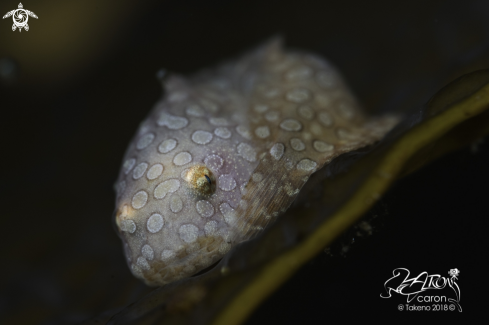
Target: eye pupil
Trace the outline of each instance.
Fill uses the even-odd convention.
[[[212,184],[211,179],[206,175],[204,175],[207,180],[209,184]]]

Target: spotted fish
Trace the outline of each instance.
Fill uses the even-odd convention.
[[[163,81],[165,94],[139,128],[126,153],[116,185],[117,191],[115,225],[122,240],[128,264],[133,274],[149,285],[163,285],[194,274],[216,262],[234,246],[253,237],[287,210],[311,175],[339,155],[374,143],[384,136],[399,120],[393,116],[370,118],[364,114],[337,71],[325,60],[307,53],[283,51],[280,40],[273,40],[235,61],[223,64],[212,70],[207,70],[188,79],[174,75]]]

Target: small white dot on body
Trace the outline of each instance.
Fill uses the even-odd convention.
[[[153,180],[159,177],[162,173],[164,168],[163,169],[163,165],[159,164],[155,164],[149,169],[147,173],[147,177],[149,180]]]
[[[306,66],[299,66],[301,67],[297,67],[290,70],[285,74],[285,78],[290,81],[298,81],[306,79],[311,77],[313,73],[312,69]]]
[[[280,126],[283,130],[288,131],[300,131],[302,127],[301,123],[298,121],[294,119],[285,119],[285,120],[281,122]]]
[[[134,166],[136,162],[137,161],[133,158],[126,160],[123,164],[123,169],[125,174],[127,175]]]
[[[126,183],[123,179],[119,184],[117,188],[117,194],[118,196],[121,195],[124,191],[126,187]]]
[[[298,109],[299,115],[304,118],[308,120],[311,120],[314,116],[314,112],[312,108],[308,106],[300,106]]]
[[[231,133],[229,129],[225,127],[219,127],[214,130],[214,134],[219,137],[224,139],[228,139],[231,137]]]
[[[143,162],[143,163],[138,164],[134,169],[133,172],[133,179],[136,179],[134,180],[141,178],[144,174],[148,166],[148,164]]]
[[[204,161],[205,165],[210,169],[214,171],[216,171],[222,167],[223,165],[223,160],[220,156],[216,155],[210,155],[206,157]]]
[[[315,169],[317,165],[317,163],[309,159],[302,159],[297,165],[297,169],[304,171],[311,171]]]
[[[155,213],[150,216],[147,222],[147,228],[150,233],[156,233],[161,230],[164,225],[164,220],[161,214]]]
[[[132,200],[132,207],[135,209],[139,209],[145,206],[147,202],[148,196],[146,192],[142,190],[142,191],[137,192],[133,197]]]
[[[270,131],[268,127],[266,126],[262,126],[255,129],[255,133],[257,136],[258,137],[263,139],[268,137],[270,135]]]
[[[150,267],[147,261],[144,257],[140,256],[137,260],[137,264],[141,269],[148,270],[150,269]]]
[[[197,144],[203,145],[207,144],[211,141],[213,137],[212,133],[205,131],[197,130],[199,131],[195,131],[192,135],[192,140]]]
[[[202,98],[200,101],[202,105],[205,109],[211,113],[215,113],[217,112],[219,108],[218,105],[209,100],[205,99]]]
[[[255,162],[256,160],[256,152],[249,144],[245,143],[240,143],[237,147],[237,151],[239,155],[240,155],[245,159],[250,162]]]
[[[211,217],[214,213],[214,208],[210,202],[206,200],[201,200],[196,203],[196,208],[198,213],[203,217],[207,218]]]
[[[141,137],[137,143],[136,148],[139,150],[141,150],[145,148],[151,144],[155,137],[155,136],[152,132]]]
[[[164,181],[157,186],[154,191],[154,194],[155,198],[159,199],[163,199],[168,193],[172,193],[176,191],[180,186],[180,181],[176,179],[171,179]]]
[[[244,138],[250,140],[252,137],[250,130],[247,127],[240,125],[236,127],[236,131]]]
[[[175,165],[180,166],[187,164],[192,161],[192,157],[190,153],[186,152],[180,152],[174,157],[173,161]]]
[[[224,174],[219,176],[219,180],[218,185],[219,183],[219,188],[223,190],[224,191],[229,191],[233,190],[236,186],[236,182],[232,175],[228,174]]]
[[[204,111],[201,107],[195,104],[194,104],[187,106],[186,111],[187,115],[196,117],[200,117],[204,116],[205,112]]]
[[[281,160],[279,159],[283,156],[285,147],[284,146],[282,143],[277,143],[270,149],[270,153],[275,160]]]
[[[225,126],[229,124],[225,118],[217,118],[213,117],[209,119],[210,124],[214,125],[215,126]]]
[[[224,217],[225,220],[228,225],[232,225],[235,223],[236,219],[235,210],[227,203],[222,203],[219,207],[220,211]]]
[[[204,231],[206,236],[213,236],[217,235],[218,231],[218,226],[216,221],[215,220],[211,220],[206,223],[204,227]]]
[[[298,89],[294,89],[287,92],[286,97],[287,100],[296,103],[301,103],[305,102],[310,99],[310,95],[308,90],[303,88],[296,88]]]
[[[361,136],[362,135],[358,133],[354,133],[346,129],[342,128],[338,128],[336,131],[337,136],[339,139],[348,140],[358,140]]]
[[[163,250],[161,254],[161,259],[164,261],[168,261],[172,259],[176,256],[175,252],[172,250]]]
[[[148,245],[147,244],[143,246],[141,252],[144,258],[146,258],[148,260],[153,260],[154,256],[154,252],[152,248]]]
[[[274,122],[278,121],[279,117],[280,116],[278,112],[274,111],[270,111],[265,114],[265,119],[270,122]]]
[[[258,183],[259,182],[263,179],[263,175],[260,173],[255,173],[252,175],[252,179],[253,181]]]
[[[323,111],[319,113],[319,120],[324,126],[329,127],[333,125],[333,119],[329,113]]]
[[[267,105],[259,104],[254,106],[254,110],[258,113],[263,113],[268,110],[269,107]]]
[[[168,129],[175,130],[181,129],[188,125],[188,121],[186,118],[182,117],[174,116],[167,113],[163,112],[157,121],[158,126],[166,126]]]
[[[184,242],[188,243],[192,243],[196,241],[198,236],[198,229],[195,225],[191,224],[183,224],[179,229],[179,233],[180,237]]]
[[[120,227],[121,231],[129,232],[130,233],[134,233],[136,229],[136,225],[133,220],[123,220],[121,221],[121,225]]]
[[[173,150],[177,145],[177,141],[174,139],[169,139],[165,140],[159,145],[158,150],[161,153],[167,153]]]
[[[292,138],[290,141],[291,147],[296,151],[301,151],[305,150],[305,145],[300,139],[296,138]]]
[[[334,147],[333,145],[326,143],[322,141],[316,140],[315,142],[314,140],[313,146],[316,150],[323,153],[324,152],[326,152],[333,151]]]
[[[174,194],[171,198],[170,201],[170,209],[173,213],[177,213],[181,211],[183,207],[183,203],[181,199],[178,195]]]
[[[225,254],[226,253],[231,249],[231,245],[229,243],[225,242],[224,242],[222,243],[221,243],[219,247],[219,251],[221,254]]]

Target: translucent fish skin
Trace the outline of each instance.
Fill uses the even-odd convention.
[[[173,76],[164,81],[165,94],[142,124],[127,150],[116,186],[117,192],[115,223],[123,242],[128,264],[133,274],[150,285],[163,285],[194,274],[217,261],[237,243],[250,239],[288,208],[312,174],[340,154],[374,143],[384,136],[397,123],[398,118],[391,116],[372,118],[366,117],[336,70],[325,60],[309,54],[283,51],[280,40],[274,40],[237,60],[201,73],[189,79]]]

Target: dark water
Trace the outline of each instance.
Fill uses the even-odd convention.
[[[419,108],[442,86],[460,75],[489,66],[489,6],[486,1],[351,1],[330,3],[326,1],[211,2],[207,1],[157,2],[84,2],[38,1],[23,7],[36,13],[40,19],[29,18],[30,31],[11,32],[12,21],[2,20],[0,38],[1,79],[0,106],[2,130],[1,237],[0,324],[76,323],[107,310],[124,306],[150,290],[134,279],[125,264],[120,243],[110,223],[114,200],[112,189],[126,145],[138,125],[162,93],[154,75],[159,68],[186,74],[234,56],[276,34],[284,35],[287,46],[316,52],[330,59],[342,72],[366,108],[373,111]],[[322,254],[309,263],[257,310],[248,324],[279,322],[285,324],[329,322],[337,318],[363,320],[387,315],[395,322],[406,314],[397,310],[397,302],[380,299],[384,284],[396,267],[408,268],[414,275],[424,271],[448,276],[448,269],[458,268],[464,313],[482,312],[478,296],[485,253],[489,209],[486,203],[489,149],[486,141],[475,154],[469,148],[450,155],[397,183],[367,216],[374,219],[374,235],[353,245],[345,257]],[[2,15],[18,6],[14,3],[1,3]],[[429,315],[411,312],[410,316],[421,320]],[[461,315],[445,312],[434,318]]]

